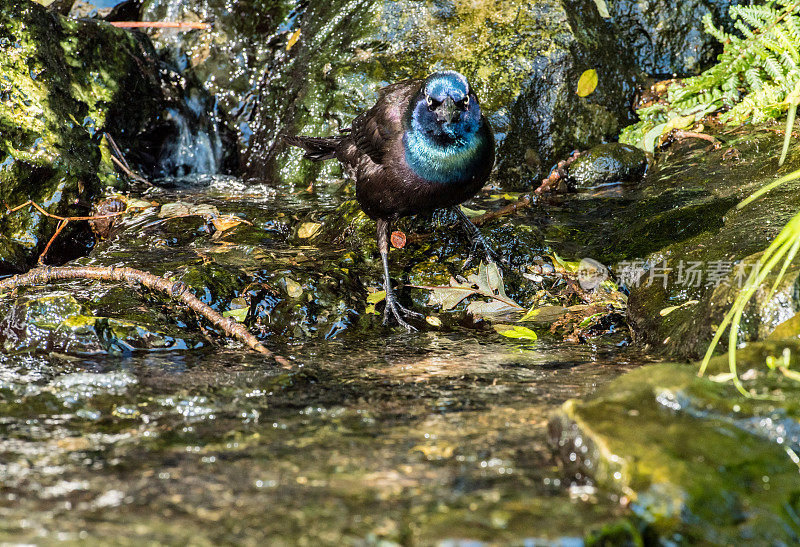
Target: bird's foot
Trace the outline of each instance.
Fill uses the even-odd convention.
[[[408,309],[399,304],[396,298],[392,297],[386,299],[386,306],[384,312],[383,325],[389,325],[392,319],[400,326],[404,328],[408,332],[413,332],[418,330],[404,320],[407,318],[423,320],[425,316],[422,314]]]
[[[475,259],[478,249],[481,249],[487,263],[506,267],[510,267],[510,263],[496,252],[491,246],[483,235],[477,234],[472,240],[470,252],[464,264],[462,269],[466,270],[472,265]]]

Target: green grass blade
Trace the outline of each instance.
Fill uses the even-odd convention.
[[[796,104],[790,104],[788,108],[787,120],[782,150],[778,165],[782,166],[786,158],[788,151],[792,135],[792,129],[794,125],[797,106]]]
[[[749,196],[737,205],[737,209],[741,209],[762,196],[776,187],[796,179],[800,177],[800,170],[797,170],[782,177],[766,185]]]

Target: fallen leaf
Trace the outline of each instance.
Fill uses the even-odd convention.
[[[594,0],[599,13],[601,17],[606,18],[610,18],[611,16],[608,10],[605,0]]]
[[[579,79],[576,92],[578,96],[585,97],[594,92],[598,84],[598,75],[595,69],[590,69],[583,72]]]
[[[405,246],[407,238],[403,231],[392,231],[390,239],[392,246],[398,249],[402,249]]]
[[[537,308],[532,308],[517,321],[520,322],[524,322],[528,321],[546,323],[550,323],[558,319],[567,313],[567,309],[561,306],[544,306]]]
[[[303,290],[301,285],[290,278],[286,277],[284,280],[287,292],[288,295],[292,298],[297,298],[303,294]]]
[[[509,338],[526,340],[530,341],[534,341],[538,339],[538,337],[535,331],[519,325],[515,326],[502,324],[494,325],[495,331],[502,335]]]
[[[299,38],[301,34],[301,29],[299,28],[293,32],[289,38],[286,47],[287,52],[289,50],[295,45]]]
[[[427,316],[425,319],[427,323],[435,327],[441,327],[442,325],[442,321],[438,317],[432,316]]]
[[[369,304],[376,304],[384,300],[386,296],[386,291],[378,291],[368,294],[366,299]]]
[[[410,285],[414,287],[432,290],[429,301],[429,305],[440,305],[442,310],[446,311],[453,308],[466,298],[476,294],[490,298],[493,302],[473,302],[468,306],[467,311],[475,316],[488,315],[523,309],[520,305],[509,298],[505,292],[501,273],[497,265],[493,263],[488,266],[483,262],[479,265],[478,272],[469,275],[466,282],[460,282],[451,277],[449,286],[430,286]]]
[[[320,231],[323,226],[319,223],[311,222],[305,222],[299,227],[297,236],[302,239],[308,239],[312,238],[317,235]]]
[[[442,310],[449,310],[455,307],[463,300],[469,296],[479,292],[470,283],[462,284],[451,278],[450,286],[434,287],[421,287],[424,288],[429,288],[433,291],[429,299],[429,305],[440,305]]]
[[[244,307],[242,308],[238,308],[230,310],[223,312],[223,317],[230,317],[234,318],[238,322],[244,322],[248,312],[248,308]]]
[[[232,216],[224,216],[211,219],[216,231],[223,232],[241,224],[242,221],[236,217]]]
[[[479,301],[470,302],[467,308],[467,312],[476,317],[485,317],[493,315],[505,314],[509,312],[518,310],[520,308],[498,300],[494,300],[489,302]]]

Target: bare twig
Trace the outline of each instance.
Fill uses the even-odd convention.
[[[715,148],[719,148],[721,145],[720,141],[716,138],[710,135],[703,133],[691,131],[679,130],[675,130],[673,133],[674,138],[678,139],[695,138],[706,140],[712,143]]]
[[[139,270],[127,267],[102,267],[82,266],[80,267],[39,267],[22,274],[0,280],[0,291],[14,289],[18,287],[46,284],[52,281],[66,279],[85,279],[139,284],[145,287],[168,295],[173,299],[181,302],[219,328],[228,336],[237,338],[252,349],[274,360],[286,368],[292,364],[282,356],[276,355],[265,347],[241,324],[232,318],[226,318],[201,301],[180,281],[174,281]]]
[[[68,223],[70,219],[64,219],[59,221],[56,230],[46,245],[44,249],[38,258],[38,265],[44,265],[44,260],[50,248],[54,241],[58,236],[64,229]]]
[[[94,220],[110,218],[120,216],[126,213],[127,211],[121,211],[104,215],[92,216],[85,216],[63,217],[50,213],[32,200],[29,200],[22,204],[11,208],[6,204],[7,213],[13,213],[27,206],[31,206],[34,208],[46,217],[62,221],[66,220],[69,221]]]
[[[117,155],[127,169],[131,169],[125,158],[121,150],[118,146],[113,138],[109,133],[105,132],[104,136],[111,146],[113,153]]]
[[[478,216],[471,218],[472,223],[477,226],[481,226],[493,219],[513,214],[519,210],[527,208],[532,205],[532,200],[530,195],[525,195],[515,202],[505,206],[495,211],[488,212]]]
[[[112,150],[111,159],[123,172],[135,181],[146,185],[152,187],[152,183],[131,169],[122,152],[114,140],[109,133],[104,133],[104,136],[111,146]]]
[[[31,206],[45,216],[59,221],[56,230],[46,245],[45,248],[38,258],[38,262],[41,266],[47,254],[54,241],[70,221],[97,220],[112,218],[125,214],[127,210],[104,215],[88,216],[62,217],[48,212],[42,207],[32,200],[28,201],[11,209],[6,203],[7,214],[15,212],[27,206]]]
[[[189,22],[178,22],[156,21],[151,22],[143,21],[117,21],[109,23],[113,26],[120,28],[182,28],[206,30],[211,29],[211,24],[207,23]]]

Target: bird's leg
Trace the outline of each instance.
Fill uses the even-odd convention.
[[[465,269],[472,263],[476,249],[480,246],[483,250],[488,263],[498,263],[507,265],[503,259],[498,256],[487,240],[476,226],[471,221],[467,215],[461,210],[460,206],[455,206],[453,209],[471,240],[470,254],[464,264]]]
[[[378,248],[380,252],[383,266],[384,276],[384,285],[386,306],[384,312],[383,324],[387,325],[390,321],[391,316],[398,324],[409,332],[417,330],[405,321],[403,317],[411,317],[421,319],[425,317],[421,314],[409,310],[400,305],[392,289],[391,284],[388,261],[390,222],[379,218],[376,223]]]

